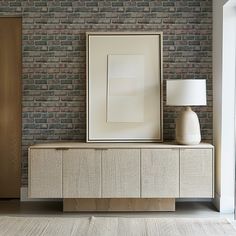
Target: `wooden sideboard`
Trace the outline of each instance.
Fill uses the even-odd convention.
[[[131,210],[175,210],[175,198],[214,198],[214,148],[211,144],[202,143],[198,145],[191,146],[179,145],[164,143],[109,143],[68,143],[56,143],[40,144],[34,145],[29,148],[29,185],[28,194],[30,198],[64,198],[64,211],[72,211],[76,210],[80,211]]]

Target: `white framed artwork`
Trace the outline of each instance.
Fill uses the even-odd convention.
[[[92,32],[87,34],[87,118],[87,142],[162,142],[162,42],[162,33],[118,33],[110,32],[98,33]]]

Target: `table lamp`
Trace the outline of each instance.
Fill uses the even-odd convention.
[[[196,113],[192,110],[190,106],[199,106],[206,105],[206,80],[200,79],[181,79],[177,80],[167,80],[167,100],[166,104],[170,106],[186,106],[182,111],[177,119],[176,124],[176,141],[178,144],[189,145],[195,145],[200,143],[201,139],[200,126],[198,117]]]

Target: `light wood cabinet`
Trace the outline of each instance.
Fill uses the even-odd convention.
[[[100,198],[108,199],[116,198],[119,203],[124,201],[117,199],[127,198],[135,204],[136,199],[143,198],[143,200],[152,198],[161,199],[188,198],[210,198],[214,197],[214,147],[209,144],[203,144],[192,146],[187,146],[171,144],[139,143],[94,143],[58,143],[54,144],[45,144],[35,145],[29,148],[29,197],[36,198],[59,198],[72,199],[81,198],[94,199],[90,202],[97,202]]]
[[[179,149],[142,149],[141,152],[141,196],[148,198],[162,197],[169,198],[174,198],[179,197]]]
[[[123,198],[127,197],[132,198],[140,198],[140,149],[109,149],[102,151],[102,198]]]
[[[180,152],[180,197],[200,197],[204,198],[213,197],[213,163],[214,165],[212,149],[181,149]]]
[[[101,150],[89,149],[70,149],[63,152],[63,198],[72,198],[74,197],[79,198],[101,198]]]
[[[31,149],[29,157],[29,186],[28,193],[29,197],[34,198],[62,198],[62,151],[54,149]]]

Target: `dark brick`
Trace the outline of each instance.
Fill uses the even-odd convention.
[[[22,84],[22,186],[27,186],[27,147],[35,143],[46,142],[53,140],[85,140],[86,126],[85,86],[86,82],[86,56],[85,31],[163,31],[164,40],[163,67],[164,89],[166,79],[207,79],[208,106],[193,108],[198,112],[202,129],[202,137],[204,141],[212,142],[212,1],[187,0],[145,0],[123,1],[110,0],[104,1],[91,0],[87,1],[79,1],[69,0],[65,1],[27,0],[18,1],[2,0],[0,7],[0,15],[7,15],[18,14],[23,17],[22,46],[23,67]],[[166,95],[164,90],[164,101],[163,132],[165,141],[173,140],[175,136],[175,121],[181,108],[165,106]]]

